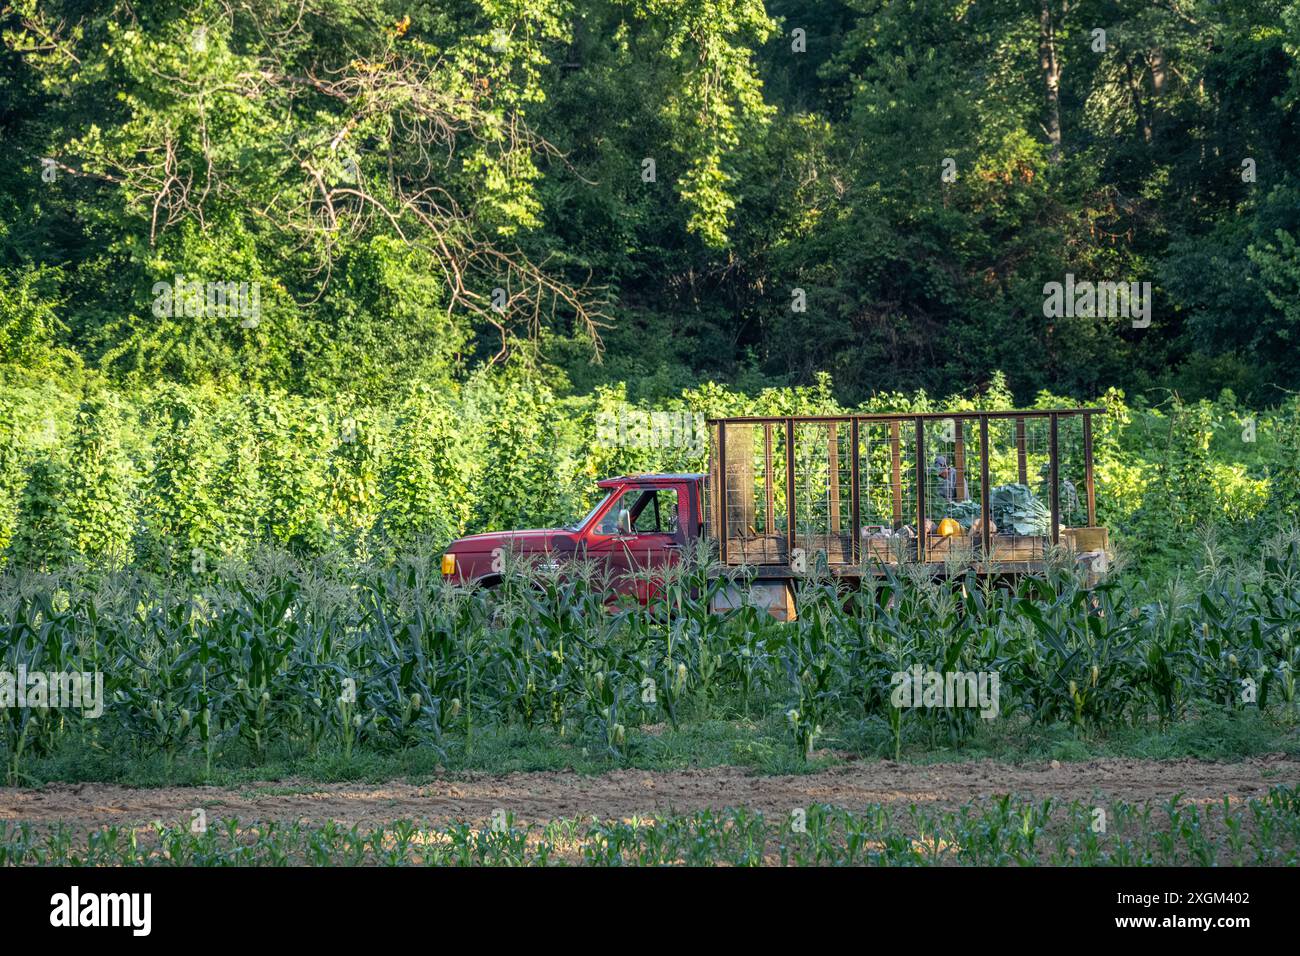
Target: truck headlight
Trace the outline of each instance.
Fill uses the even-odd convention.
[[[455,574],[456,570],[456,562],[454,553],[447,553],[442,556],[441,563],[441,573],[445,576],[450,576]]]

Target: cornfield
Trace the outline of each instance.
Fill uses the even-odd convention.
[[[892,728],[897,757],[905,724],[953,747],[967,740],[982,717],[970,708],[906,709],[891,701],[891,678],[914,667],[1001,674],[999,718],[1086,728],[1169,721],[1213,708],[1257,709],[1278,722],[1294,721],[1300,648],[1300,537],[1284,534],[1250,564],[1205,562],[1195,575],[1150,591],[1122,576],[1089,590],[1070,568],[1057,568],[1010,589],[989,587],[972,576],[941,582],[891,574],[852,592],[827,579],[809,579],[800,590],[798,621],[779,623],[752,606],[710,614],[709,599],[729,580],[701,553],[674,569],[651,605],[612,607],[597,568],[564,575],[521,566],[494,591],[466,591],[443,584],[434,560],[422,555],[384,566],[300,562],[276,551],[193,575],[162,578],[135,571],[5,575],[0,581],[0,669],[103,673],[105,708],[98,720],[74,709],[4,708],[0,716],[8,781],[22,784],[29,761],[70,744],[120,754],[199,757],[206,766],[258,764],[272,751],[296,757],[333,749],[471,748],[486,727],[540,728],[621,761],[631,757],[638,726],[699,720],[781,717],[799,755],[807,756],[851,722],[878,721]]]

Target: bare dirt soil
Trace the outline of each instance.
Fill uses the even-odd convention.
[[[0,788],[0,819],[43,826],[64,823],[75,829],[188,822],[192,810],[203,807],[209,819],[235,817],[246,823],[264,821],[336,822],[372,828],[401,818],[421,821],[427,825],[487,821],[498,808],[513,814],[519,823],[544,823],[558,819],[611,819],[742,806],[776,815],[819,802],[854,810],[875,802],[904,811],[911,803],[942,809],[1009,793],[1035,799],[1164,801],[1180,793],[1190,802],[1237,801],[1264,794],[1271,786],[1300,784],[1300,760],[1277,753],[1230,764],[1191,760],[1156,761],[1116,758],[1077,763],[1014,765],[987,761],[921,766],[888,762],[862,763],[799,776],[758,776],[730,767],[664,772],[624,770],[593,776],[569,772],[449,775],[426,783],[328,784],[292,779],[229,788],[197,787],[138,789],[106,784],[55,784],[29,789]]]

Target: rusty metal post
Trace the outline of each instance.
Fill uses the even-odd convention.
[[[859,495],[860,491],[859,446],[860,437],[858,420],[855,416],[850,423],[850,447],[851,459],[850,463],[851,525],[851,561],[855,566],[861,562],[860,537],[860,510]]]
[[[793,551],[796,546],[796,496],[795,459],[795,431],[793,418],[785,421],[786,441],[787,516],[787,564],[791,560]]]
[[[965,457],[963,424],[961,418],[954,418],[954,459],[952,465],[958,472],[954,486],[955,501],[963,501],[967,499],[967,486],[965,474]]]
[[[719,423],[718,438],[719,465],[720,477],[719,484],[720,492],[717,507],[717,518],[719,533],[718,544],[720,561],[724,566],[728,563],[727,546],[727,522],[729,476],[727,465],[728,460],[726,454],[726,423]]]
[[[841,504],[839,496],[838,445],[838,433],[837,422],[828,422],[826,428],[827,432],[829,516],[831,533],[835,535],[839,534],[841,530]]]
[[[928,546],[926,526],[925,461],[924,436],[924,419],[917,417],[915,421],[916,445],[916,464],[915,468],[917,484],[917,521],[918,561],[924,562]]]
[[[989,448],[988,421],[987,417],[980,417],[980,428],[981,511],[982,541],[983,560],[987,562],[991,548],[989,466],[990,449]]]
[[[1059,472],[1058,445],[1058,416],[1054,413],[1050,415],[1049,426],[1049,465],[1051,528],[1051,540],[1054,545],[1059,543],[1059,527],[1060,511],[1058,470]]]
[[[1096,527],[1096,517],[1092,432],[1092,414],[1085,412],[1083,416],[1083,435],[1085,466],[1085,476],[1087,507],[1087,518],[1089,527]]]
[[[1026,422],[1025,417],[1017,417],[1015,421],[1018,475],[1019,484],[1027,485]]]
[[[899,531],[903,524],[901,471],[901,434],[900,423],[893,419],[890,423],[892,500],[893,516],[893,531]]]
[[[774,491],[772,469],[773,462],[772,449],[772,423],[764,423],[764,473],[765,495],[765,512],[764,531],[765,535],[774,535]]]

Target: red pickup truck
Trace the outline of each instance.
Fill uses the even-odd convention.
[[[490,532],[457,539],[442,558],[442,573],[452,583],[491,586],[499,583],[508,553],[554,565],[578,558],[608,566],[616,593],[636,593],[640,600],[648,600],[646,577],[628,574],[662,566],[674,561],[703,533],[703,474],[655,474],[616,477],[597,482],[606,494],[585,517],[571,525],[554,529]]]

